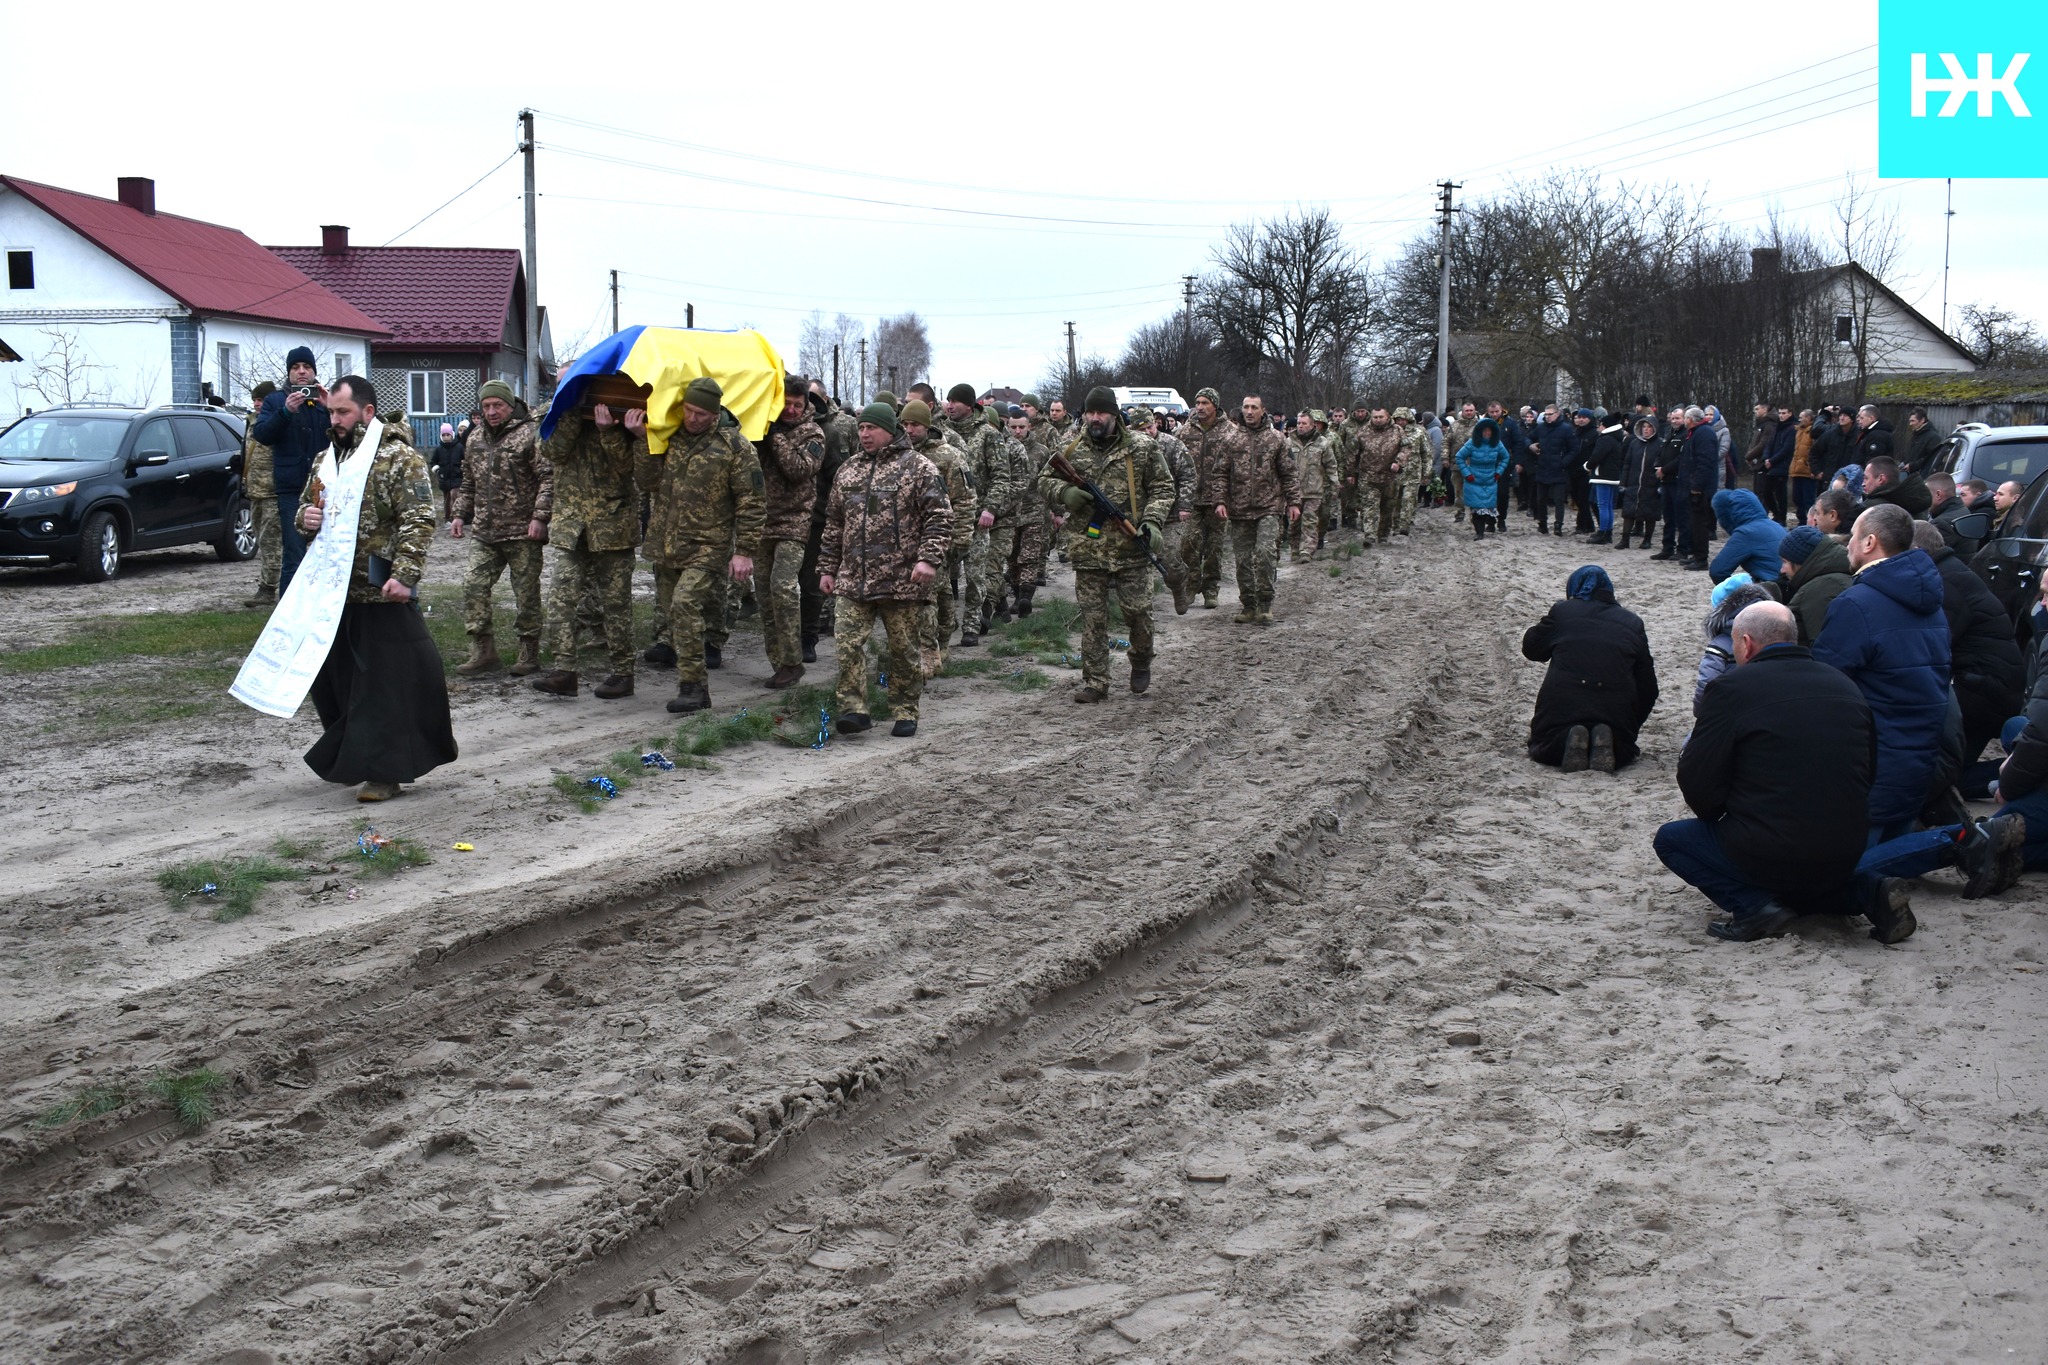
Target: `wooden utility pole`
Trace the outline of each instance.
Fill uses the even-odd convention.
[[[831,390],[834,403],[841,403],[841,347],[839,343],[835,343],[833,347],[833,365]]]
[[[620,331],[618,270],[614,269],[610,271],[610,284],[612,323],[613,333]]]
[[[1453,207],[1453,191],[1463,186],[1447,180],[1439,183],[1440,246],[1439,251],[1440,280],[1435,405],[1439,421],[1445,418],[1448,399],[1448,378],[1450,314],[1450,248],[1451,216],[1458,210]]]
[[[694,328],[694,303],[686,303],[686,328]]]
[[[521,149],[524,165],[524,202],[525,292],[523,397],[530,403],[536,401],[538,388],[540,339],[537,297],[537,238],[534,115],[531,109],[523,109],[519,115],[522,132]]]
[[[859,341],[860,359],[860,369],[859,402],[864,407],[867,402],[867,363],[866,359],[868,346],[867,340],[864,335]]]
[[[1192,274],[1182,276],[1184,300],[1184,389],[1193,389],[1192,318],[1196,277]]]
[[[1067,320],[1064,324],[1067,335],[1067,388],[1066,401],[1071,412],[1074,403],[1081,397],[1073,392],[1078,383],[1078,372],[1075,348],[1075,323]]]

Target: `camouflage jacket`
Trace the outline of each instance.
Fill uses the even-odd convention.
[[[1359,486],[1383,486],[1393,479],[1390,467],[1400,455],[1401,434],[1391,422],[1384,427],[1367,426],[1357,436],[1345,468],[1345,477],[1355,479]]]
[[[807,418],[792,427],[778,420],[769,427],[761,447],[756,447],[763,477],[765,508],[763,539],[804,541],[808,537],[819,492],[819,473],[825,459],[826,437],[816,422]]]
[[[1349,469],[1357,437],[1366,429],[1366,425],[1347,418],[1332,426],[1329,437],[1333,466],[1338,473],[1339,483]]]
[[[1084,434],[1067,442],[1061,451],[1082,477],[1090,481],[1137,523],[1163,527],[1177,497],[1174,478],[1158,445],[1148,436],[1130,431],[1119,421],[1114,441],[1101,447]],[[1068,553],[1075,569],[1120,570],[1146,564],[1146,546],[1114,526],[1101,523],[1094,513],[1069,514]],[[1067,483],[1048,471],[1039,477],[1038,488],[1045,501],[1066,515],[1061,498]]]
[[[1175,502],[1171,511],[1174,516],[1194,508],[1195,474],[1193,463],[1187,448],[1177,437],[1163,432],[1152,439],[1158,447],[1173,479],[1176,492]]]
[[[1205,507],[1224,506],[1231,520],[1242,521],[1284,514],[1287,508],[1301,504],[1300,489],[1293,461],[1288,456],[1285,438],[1271,426],[1263,423],[1256,429],[1238,426],[1239,439],[1224,443],[1220,458],[1198,467],[1198,504]]]
[[[966,550],[971,544],[979,513],[979,502],[963,451],[943,439],[936,429],[928,429],[926,439],[913,447],[933,463],[943,478],[953,516],[952,547],[956,552]]]
[[[1397,422],[1397,430],[1401,430],[1400,449],[1404,480],[1420,476],[1426,478],[1430,462],[1430,452],[1426,434],[1419,426],[1412,424],[1403,427]]]
[[[251,499],[272,499],[278,497],[274,474],[274,461],[272,448],[254,439],[252,420],[244,438],[241,479],[244,495]]]
[[[391,561],[391,575],[414,589],[419,585],[436,525],[436,499],[425,460],[407,439],[403,420],[385,424],[359,509],[353,566],[347,600],[358,604],[383,601],[380,590],[368,584],[368,560],[373,552]],[[336,477],[336,455],[322,454],[300,496],[300,508],[324,502],[326,485]],[[363,457],[354,447],[337,453],[342,460]],[[307,540],[335,529],[325,524]]]
[[[1447,425],[1442,448],[1445,462],[1450,461],[1469,440],[1478,418],[1466,419],[1461,417],[1452,419]],[[1524,452],[1509,451],[1511,462],[1523,458]]]
[[[831,485],[838,469],[851,455],[858,452],[857,421],[843,409],[833,408],[825,416],[821,424],[825,438],[824,457],[817,477],[809,528],[810,543],[814,544],[821,533]]]
[[[1206,493],[1212,479],[1220,479],[1222,470],[1232,458],[1235,448],[1244,445],[1245,429],[1227,416],[1219,415],[1214,424],[1205,430],[1198,419],[1186,422],[1177,434],[1184,442],[1195,477],[1195,506],[1212,510],[1218,500]]]
[[[764,478],[753,448],[736,426],[721,420],[697,436],[678,429],[664,455],[652,455],[643,439],[636,443],[636,483],[653,501],[645,539],[647,557],[655,563],[680,563],[707,549],[751,557],[757,556],[765,517]]]
[[[580,412],[569,411],[561,416],[552,435],[542,445],[542,455],[551,471],[551,514],[548,539],[559,546],[574,547],[581,536],[585,550],[601,551],[630,550],[640,542],[639,496],[635,483],[635,441],[620,422],[602,429]]]
[[[992,512],[999,521],[1013,519],[1019,511],[1025,491],[1019,484],[1008,437],[989,426],[978,412],[964,419],[939,418],[937,422],[961,437],[967,456],[968,468],[981,510]]]
[[[551,505],[551,472],[540,450],[537,422],[529,415],[517,412],[496,432],[480,421],[470,432],[464,449],[462,481],[455,495],[453,517],[465,522],[465,534],[487,543],[526,539],[529,521],[549,522]]]
[[[856,450],[838,471],[831,489],[817,563],[818,574],[835,578],[834,595],[862,601],[923,601],[932,599],[937,582],[918,587],[909,576],[917,563],[926,562],[942,573],[953,540],[954,515],[940,470],[900,435],[876,455]]]
[[[1331,498],[1340,480],[1328,435],[1319,433],[1304,441],[1297,437],[1290,437],[1290,447],[1296,466],[1298,483],[1304,500]]]

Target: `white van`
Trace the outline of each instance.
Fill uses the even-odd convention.
[[[1176,389],[1169,387],[1115,387],[1111,390],[1121,410],[1141,405],[1179,417],[1190,411],[1188,405]]]

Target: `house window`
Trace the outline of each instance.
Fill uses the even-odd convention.
[[[31,290],[35,287],[33,254],[32,250],[10,250],[6,252],[7,262],[8,286],[14,290]]]
[[[1837,314],[1834,319],[1834,335],[1836,344],[1844,346],[1853,346],[1856,338],[1855,316],[1847,314]]]
[[[353,373],[353,358],[350,353],[336,352],[334,358],[334,379],[337,383],[341,378],[346,377]]]
[[[217,343],[217,378],[214,386],[215,392],[225,399],[231,399],[235,393],[240,373],[239,346],[231,343]]]
[[[445,373],[437,371],[413,371],[408,376],[409,414],[416,416],[445,414]]]

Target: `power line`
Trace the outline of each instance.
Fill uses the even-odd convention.
[[[475,189],[520,153],[517,148],[465,188],[402,231],[380,245],[389,246],[419,227]]]
[[[1151,292],[1174,286],[1173,282],[1155,282],[1117,289],[1046,295],[999,296],[983,298],[957,298],[949,301],[953,304],[1044,302]],[[729,286],[622,269],[621,274],[694,288],[732,291]],[[814,292],[747,290],[749,296],[810,299],[817,297]],[[888,307],[898,306],[901,295],[887,296],[869,296],[863,301]]]
[[[875,226],[1018,233],[1023,232],[1059,237],[1106,237],[1121,240],[1151,240],[1193,242],[1213,242],[1214,233],[1116,232],[991,223],[936,222],[898,217],[866,217],[685,202],[649,200],[552,192],[541,196],[550,200],[658,208],[691,212],[718,213],[798,219],[808,223],[839,222]]]

